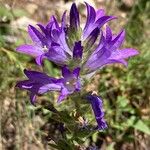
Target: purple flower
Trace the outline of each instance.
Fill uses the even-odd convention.
[[[22,89],[26,89],[26,90],[30,91],[30,100],[33,105],[36,99],[36,95],[44,94],[45,93],[49,91],[59,91],[60,93],[60,95],[58,99],[58,102],[60,102],[66,98],[69,94],[71,94],[76,91],[79,91],[81,88],[79,76],[80,69],[78,68],[76,68],[72,71],[70,71],[65,65],[62,69],[62,74],[63,78],[58,79],[50,77],[47,75],[43,73],[35,71],[24,70],[25,75],[28,77],[28,80],[26,80],[18,82],[16,86]]]
[[[117,18],[113,16],[109,16],[105,15],[104,10],[100,9],[96,11],[92,6],[85,2],[87,10],[87,19],[84,27],[81,29],[80,23],[80,19],[78,10],[75,3],[73,3],[70,10],[69,23],[67,23],[66,18],[66,10],[64,13],[61,20],[61,24],[58,23],[57,19],[53,16],[51,17],[49,22],[46,25],[38,24],[37,25],[39,29],[29,25],[28,32],[32,40],[32,44],[21,45],[17,49],[17,51],[34,57],[38,65],[42,65],[42,60],[46,58],[48,60],[53,62],[61,67],[62,74],[62,78],[54,78],[49,76],[44,73],[38,72],[37,71],[23,70],[28,79],[23,81],[18,82],[16,86],[22,89],[27,89],[30,93],[30,99],[32,104],[34,104],[36,100],[36,96],[43,94],[50,91],[56,91],[60,93],[58,98],[58,102],[60,102],[67,98],[68,95],[72,94],[81,90],[81,79],[89,75],[93,75],[97,70],[109,64],[120,63],[127,66],[127,61],[125,60],[140,53],[136,50],[131,48],[127,48],[121,49],[123,43],[125,38],[125,31],[123,30],[117,35],[112,34],[112,32],[108,25],[105,32],[100,28],[106,23],[111,20]],[[101,98],[94,94],[90,94],[85,97],[91,105],[98,125],[98,129],[104,129],[108,127],[104,119],[104,113],[102,108],[103,106]]]
[[[74,29],[72,30],[77,30],[80,26],[79,12],[78,11],[75,3],[73,3],[70,10],[70,28]]]
[[[75,44],[73,48],[73,59],[82,59],[83,49],[82,44],[81,46],[81,41],[77,41],[79,42],[75,42]]]
[[[105,16],[105,14],[104,10],[100,9],[96,11],[95,10],[94,8],[87,3],[85,2],[87,9],[87,20],[85,26],[83,30],[83,32],[82,36],[83,40],[85,40],[95,28],[99,28],[99,29],[107,22],[113,19],[116,19],[116,17],[112,16]]]
[[[36,58],[37,65],[38,64],[40,65],[41,64],[41,60],[46,56],[44,54],[47,52],[50,46],[50,43],[45,36],[34,27],[30,25],[28,27],[28,32],[33,42],[33,44],[31,45],[22,45],[17,48],[17,52],[18,51],[25,54],[30,55]]]
[[[126,59],[128,58],[136,55],[140,53],[136,50],[131,48],[125,48],[120,50],[120,46],[121,46],[125,38],[125,31],[123,30],[117,35],[112,35],[112,31],[111,30],[107,25],[106,29],[106,33],[107,34],[103,35],[103,32],[99,43],[97,47],[89,56],[86,60],[86,61],[82,67],[83,69],[83,73],[84,71],[86,75],[87,74],[93,72],[109,64],[118,63],[120,63],[126,66],[127,66],[127,64]]]
[[[55,17],[53,15],[51,18],[48,24],[45,26],[41,24],[38,24],[38,25],[41,30],[41,31],[38,30],[34,27],[30,25],[29,24],[28,31],[28,32],[33,42],[33,44],[31,45],[23,45],[19,46],[16,50],[19,52],[29,55],[30,55],[36,58],[36,61],[38,65],[41,65],[43,59],[46,58],[58,64],[62,65],[66,64],[67,58],[67,56],[69,56],[72,54],[67,44],[65,34],[65,21],[66,11],[62,17],[62,23],[60,27]],[[56,55],[60,55],[58,57],[59,60],[60,61],[54,60],[54,59]],[[59,59],[60,58],[62,58],[62,60]],[[65,59],[66,61],[63,60]]]
[[[68,95],[74,93],[76,90],[77,92],[80,91],[81,87],[81,84],[79,76],[80,70],[80,68],[76,68],[72,71],[70,71],[65,65],[62,69],[62,74],[63,78],[59,79],[61,83],[61,93],[59,97],[58,102],[60,102],[66,98],[67,96]]]
[[[93,7],[86,3],[85,2],[87,9],[87,14],[88,14],[86,23],[84,29],[81,29],[80,24],[79,13],[78,11],[75,3],[73,3],[70,10],[70,24],[68,25],[66,21],[66,10],[64,13],[62,17],[61,23],[59,26],[59,24],[54,16],[53,15],[47,25],[37,24],[41,31],[30,25],[29,24],[28,31],[28,32],[33,42],[33,44],[29,45],[22,45],[17,48],[17,51],[30,55],[36,58],[37,65],[41,65],[43,59],[46,58],[55,63],[62,66],[65,65],[69,65],[74,57],[74,50],[79,44],[76,43],[80,41],[80,45],[84,45],[86,49],[90,48],[95,42],[99,34],[100,30],[101,27],[107,22],[115,18],[116,17],[108,16],[104,16],[104,12],[103,10],[99,10],[96,12]],[[83,50],[82,46],[80,46],[80,53],[84,51]]]
[[[96,120],[98,124],[98,129],[101,129],[99,130],[107,128],[107,125],[104,119],[104,113],[102,109],[104,109],[101,107],[103,107],[101,98],[94,94],[89,94],[91,95],[86,96],[86,98],[90,103],[92,107],[92,109],[94,113]]]
[[[127,58],[137,55],[138,51],[134,49],[130,48],[125,48],[120,50],[120,46],[121,47],[125,38],[125,31],[123,30],[117,35],[113,35],[111,30],[107,25],[106,32],[103,32],[101,28],[104,24],[111,20],[117,18],[113,16],[106,16],[102,9],[96,11],[92,6],[85,2],[87,10],[87,19],[83,30],[80,26],[80,22],[79,13],[75,3],[72,4],[70,11],[70,21],[67,25],[66,18],[66,10],[64,13],[61,20],[61,24],[58,23],[57,19],[53,16],[51,17],[49,22],[46,25],[38,24],[40,31],[33,26],[29,25],[28,32],[33,42],[31,45],[22,45],[17,48],[17,51],[33,56],[35,58],[38,65],[41,65],[43,59],[45,58],[49,60],[62,67],[62,74],[63,78],[57,79],[49,77],[43,73],[25,70],[25,73],[29,80],[22,81],[17,84],[18,87],[29,90],[31,93],[31,100],[34,101],[36,94],[42,94],[48,91],[60,91],[61,93],[58,101],[61,101],[66,98],[68,94],[72,94],[74,91],[78,91],[81,87],[79,77],[79,72],[81,77],[93,74],[99,69],[109,64],[120,63],[127,66]],[[32,76],[32,79],[29,78]]]

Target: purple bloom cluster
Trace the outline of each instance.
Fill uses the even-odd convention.
[[[34,104],[36,95],[42,94],[51,91],[59,91],[60,95],[58,99],[58,103],[65,99],[68,95],[81,90],[82,87],[81,82],[82,77],[92,73],[94,74],[97,70],[103,67],[108,64],[120,63],[126,66],[127,64],[126,59],[130,57],[139,54],[137,50],[130,48],[120,49],[125,38],[125,31],[123,30],[117,35],[113,34],[109,26],[103,31],[101,27],[110,20],[117,19],[113,16],[107,16],[102,9],[96,11],[93,7],[86,3],[87,13],[87,19],[84,28],[81,28],[80,23],[79,13],[75,3],[73,3],[70,10],[70,20],[67,24],[66,17],[66,10],[64,13],[61,20],[61,24],[58,23],[57,19],[53,16],[51,17],[49,22],[46,25],[38,24],[37,23],[38,29],[29,24],[28,31],[33,43],[29,45],[22,45],[17,48],[17,51],[31,56],[35,58],[37,64],[42,65],[43,59],[47,59],[51,61],[57,65],[61,67],[62,73],[62,78],[59,79],[51,77],[43,73],[34,71],[27,70],[23,71],[28,78],[28,80],[18,82],[17,87],[30,91],[30,97],[32,104]],[[106,127],[106,123],[103,119],[104,114],[102,111],[102,103],[101,99],[96,96],[92,95],[87,97],[87,98],[91,104],[93,110],[99,127],[102,129]]]

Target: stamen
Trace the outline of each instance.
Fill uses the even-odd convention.
[[[69,85],[70,83],[71,82],[66,82],[66,85]]]
[[[43,51],[46,52],[48,51],[48,49],[46,45],[43,46]]]

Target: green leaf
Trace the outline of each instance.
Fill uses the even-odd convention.
[[[105,149],[108,150],[114,150],[114,147],[115,143],[113,142]]]
[[[24,68],[20,62],[19,62],[15,53],[4,48],[1,48],[2,51],[5,52],[10,60],[11,61],[17,64],[17,65],[22,71]]]
[[[54,71],[54,69],[51,62],[47,60],[45,60],[44,63],[45,68],[49,75],[51,76],[55,76]]]
[[[145,121],[139,120],[133,125],[134,128],[140,131],[150,135],[150,127],[147,126],[144,122]]]
[[[48,146],[49,144],[52,148],[59,149],[59,147],[57,145],[49,143]]]
[[[74,150],[74,146],[72,142],[68,140],[68,141],[62,139],[60,140],[59,140],[57,144],[60,150]]]
[[[117,103],[118,107],[123,108],[127,106],[129,102],[128,101],[126,98],[127,97],[122,96],[118,96]]]
[[[128,122],[126,122],[128,126],[133,126],[135,121],[136,121],[136,116],[132,116],[126,121]]]

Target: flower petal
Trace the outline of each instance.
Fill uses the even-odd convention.
[[[77,79],[79,77],[80,69],[79,67],[75,68],[73,71],[73,76],[74,74]]]
[[[30,94],[30,100],[32,105],[34,105],[36,100],[36,94],[32,92]]]
[[[109,26],[106,26],[106,42],[108,42],[109,43],[112,39],[112,32]]]
[[[99,69],[102,69],[104,66],[116,63],[120,63],[126,66],[127,68],[128,63],[123,59],[117,59],[119,60],[113,59],[107,59],[101,62],[99,61],[97,61],[91,65],[88,66],[87,69],[88,67],[88,72],[86,73],[90,73],[94,72]]]
[[[86,52],[87,51],[93,46],[93,45],[97,39],[100,32],[100,29],[99,28],[95,28],[87,38],[85,41],[85,43],[86,43],[84,47]]]
[[[77,43],[76,41],[73,49],[73,58],[75,59],[79,59],[77,58],[81,59],[82,58],[83,48],[81,44],[81,41],[78,41]]]
[[[29,79],[31,81],[44,84],[50,83],[55,81],[55,78],[50,77],[44,73],[40,72],[27,70],[25,68],[24,73]]]
[[[29,80],[23,80],[25,81],[21,81],[17,82],[16,87],[23,89],[31,89],[33,85],[32,86],[33,82]]]
[[[73,29],[78,29],[80,25],[79,14],[79,12],[78,11],[75,3],[73,3],[70,10],[70,27]]]
[[[61,23],[61,28],[64,28],[62,29],[66,28],[66,11],[65,11],[62,16]]]
[[[89,95],[86,97],[87,99],[90,103],[92,107],[96,120],[98,124],[99,129],[103,129],[102,130],[108,127],[107,126],[107,125],[103,117],[104,117],[104,113],[102,109],[104,108],[102,108],[103,104],[102,106],[102,100],[96,95]]]
[[[52,78],[43,73],[39,72],[33,71],[24,70],[25,75],[30,79],[28,80],[26,80],[18,82],[16,86],[20,88],[21,89],[25,89],[31,92],[30,97],[32,105],[33,104],[34,104],[36,96],[36,95],[41,94],[43,94],[49,91],[60,91],[62,86],[62,80],[58,79]]]
[[[122,44],[125,38],[125,30],[122,30],[110,43],[111,51],[118,49]]]
[[[100,9],[96,11],[96,19],[94,20],[98,21],[97,20],[105,15],[105,11],[102,9]]]
[[[87,9],[87,20],[84,28],[84,32],[85,32],[88,30],[89,26],[95,22],[96,13],[94,8],[86,2],[85,2]],[[84,34],[85,34],[86,33],[84,33]]]
[[[28,28],[28,32],[33,42],[38,46],[42,47],[46,45],[47,45],[46,38],[45,39],[44,35],[41,34],[36,28],[31,25],[29,25]]]
[[[59,25],[55,17],[56,16],[52,16],[54,22],[53,26],[54,24],[54,28],[59,29]]]
[[[38,56],[42,54],[43,54],[42,48],[41,50],[39,47],[31,45],[22,45],[18,47],[17,47],[16,51],[17,49],[17,51],[25,54],[30,55],[34,57]]]
[[[66,89],[68,88],[62,88],[61,92],[57,101],[57,103],[59,103],[63,101],[65,98],[66,100],[66,98],[69,93],[70,92]]]
[[[66,64],[67,60],[68,60],[67,56],[64,51],[60,46],[54,46],[52,47],[51,47],[47,53],[45,55],[47,58],[57,64],[62,65]]]
[[[41,94],[45,93],[49,91],[60,91],[61,90],[61,86],[54,83],[50,83],[52,84],[46,84],[40,87],[38,91],[39,94]]]
[[[105,23],[114,19],[116,19],[116,17],[114,16],[102,16],[102,17],[98,19],[95,23],[95,29],[96,27],[101,28]]]
[[[140,53],[136,50],[131,48],[124,48],[126,49],[119,50],[115,50],[111,55],[109,59],[118,59],[116,60],[121,59],[126,59],[126,58],[134,56],[139,54]]]
[[[111,19],[116,19],[116,17],[112,16],[104,16],[100,18],[97,20],[97,21],[87,28],[88,29],[84,31],[83,35],[83,39],[86,39],[95,28],[99,28],[100,29],[103,25],[109,21],[113,20]]]
[[[111,53],[109,50],[104,47],[102,48],[91,56],[87,62],[86,61],[85,67],[89,68],[93,70],[95,70],[95,68],[99,68],[100,67],[104,64],[105,64],[105,63],[109,57],[110,57]]]
[[[40,23],[37,24],[37,25],[45,35],[47,34],[46,29],[44,25]]]
[[[43,59],[45,58],[45,54],[44,54],[37,56],[36,59],[35,59],[37,64],[41,66],[42,64]]]
[[[67,68],[69,67],[65,66],[63,67],[62,68],[62,76],[65,78],[67,78],[71,75],[71,71]]]

